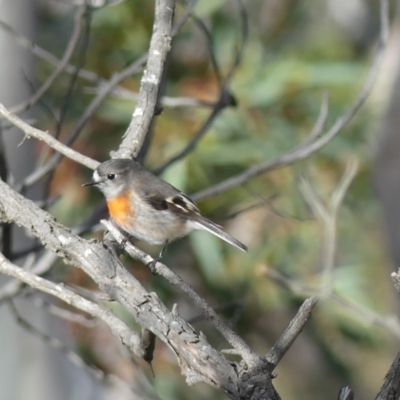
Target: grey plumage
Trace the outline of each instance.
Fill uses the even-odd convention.
[[[242,251],[247,251],[247,247],[239,241],[223,231],[219,225],[201,215],[200,211],[195,203],[187,196],[174,187],[143,168],[140,164],[130,159],[112,159],[103,163],[94,171],[93,180],[86,185],[96,185],[102,192],[107,199],[111,215],[113,210],[110,205],[113,200],[129,192],[129,203],[132,207],[130,215],[124,218],[113,216],[114,219],[123,230],[139,239],[156,244],[162,244],[186,235],[193,229],[203,229],[213,234]]]

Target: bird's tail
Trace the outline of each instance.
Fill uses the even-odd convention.
[[[249,249],[242,243],[230,235],[223,231],[221,227],[215,223],[203,217],[194,222],[197,229],[202,229],[207,231],[211,233],[230,244],[239,249],[245,252]]]

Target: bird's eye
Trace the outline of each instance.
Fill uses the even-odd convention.
[[[116,174],[108,174],[107,179],[110,180],[114,180],[116,176]]]

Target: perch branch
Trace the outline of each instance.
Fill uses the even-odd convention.
[[[189,297],[202,313],[214,326],[234,349],[241,355],[246,362],[257,363],[261,363],[261,358],[249,348],[249,346],[231,329],[227,326],[221,318],[198,294],[177,275],[165,265],[160,262],[156,262],[154,266],[154,272],[164,277],[169,283],[183,292]],[[125,251],[132,257],[139,260],[147,265],[154,261],[151,256],[143,252],[128,242],[125,244]],[[126,238],[110,221],[102,220],[101,222],[113,236],[119,244]]]

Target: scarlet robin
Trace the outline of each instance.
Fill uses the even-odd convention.
[[[96,185],[105,196],[111,218],[121,230],[135,238],[153,244],[163,244],[161,255],[167,243],[184,236],[194,229],[202,229],[208,231],[242,251],[247,251],[247,247],[239,241],[223,231],[220,226],[202,215],[194,202],[186,195],[168,183],[146,170],[138,163],[131,159],[112,159],[102,163],[96,169],[93,174],[92,180],[82,186]]]

